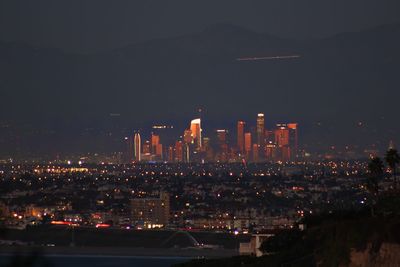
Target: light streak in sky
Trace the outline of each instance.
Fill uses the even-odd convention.
[[[250,61],[267,60],[272,60],[289,59],[296,59],[302,57],[299,55],[288,55],[284,56],[274,56],[256,57],[245,57],[235,59],[238,61]]]

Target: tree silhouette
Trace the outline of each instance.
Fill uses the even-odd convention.
[[[389,166],[391,168],[394,180],[395,186],[396,190],[397,188],[397,182],[396,169],[397,165],[400,161],[400,157],[396,149],[395,149],[392,148],[387,151],[385,156],[385,160]]]
[[[371,211],[371,216],[375,217],[375,212],[374,208],[379,191],[379,180],[383,174],[384,165],[382,160],[378,157],[373,157],[370,161],[368,165],[368,169],[370,174],[368,178],[367,179],[367,183],[366,187],[370,194],[372,199],[372,201],[370,205]]]

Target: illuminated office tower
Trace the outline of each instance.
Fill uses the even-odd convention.
[[[175,162],[183,162],[183,145],[182,141],[176,141],[175,146]]]
[[[136,162],[140,162],[141,160],[141,138],[139,133],[135,133],[134,138],[134,159]]]
[[[225,129],[221,129],[216,131],[217,133],[217,137],[218,145],[220,145],[220,146],[227,143],[227,135],[228,131]]]
[[[189,163],[191,159],[190,154],[190,145],[186,143],[183,146],[183,159],[185,163]]]
[[[286,124],[277,124],[277,128],[275,131],[275,142],[279,150],[280,154],[279,160],[285,162],[290,160],[291,156],[290,146],[289,139],[289,130]]]
[[[150,141],[146,140],[144,144],[143,145],[143,154],[149,156],[151,153],[151,145]]]
[[[189,129],[188,129],[184,131],[183,139],[185,144],[191,144],[193,141],[192,131]]]
[[[202,135],[201,124],[201,120],[202,119],[198,118],[191,121],[190,129],[192,134],[195,147],[196,150],[201,150],[202,146],[202,138],[201,133]]]
[[[152,153],[155,154],[156,154],[157,147],[160,142],[160,138],[159,135],[157,135],[153,133],[151,135],[151,145]]]
[[[253,160],[254,162],[258,162],[259,160],[259,145],[257,144],[253,144]]]
[[[156,151],[155,155],[157,156],[157,159],[161,159],[162,161],[163,157],[163,145],[159,143],[159,145],[158,143],[156,147]]]
[[[205,153],[205,160],[208,161],[213,161],[214,159],[213,150],[210,144],[210,138],[206,137],[204,137],[203,140],[203,149]]]
[[[274,130],[265,130],[264,141],[265,139],[265,144],[267,144],[271,142],[274,143],[275,141],[275,134]]]
[[[152,154],[157,158],[155,159],[161,160],[163,155],[162,150],[162,144],[160,142],[160,136],[153,133],[152,132],[151,138]]]
[[[278,146],[281,147],[285,146],[289,146],[289,130],[286,125],[287,124],[277,124],[277,128],[275,131],[275,141]]]
[[[288,123],[287,126],[289,130],[289,145],[291,149],[291,159],[294,160],[297,158],[299,153],[298,148],[298,124],[296,123]]]
[[[228,131],[225,129],[219,129],[221,130],[217,130],[217,139],[219,150],[218,152],[219,156],[218,158],[219,160],[224,162],[228,160],[229,149],[228,146],[227,139]]]
[[[168,148],[168,162],[174,162],[174,147],[170,146]]]
[[[246,132],[244,135],[244,145],[246,157],[247,161],[250,157],[250,155],[252,148],[252,139],[251,134],[250,132]]]
[[[264,143],[265,122],[264,115],[263,113],[259,113],[257,116],[256,131],[257,144],[259,147],[263,147]]]
[[[237,126],[237,143],[238,151],[242,154],[243,154],[245,150],[244,147],[244,141],[245,143],[244,136],[244,132],[245,122],[243,121],[238,121]]]
[[[265,157],[266,161],[277,161],[276,150],[276,144],[274,142],[270,141],[265,145]]]

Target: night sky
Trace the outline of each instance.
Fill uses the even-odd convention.
[[[178,124],[182,132],[199,107],[203,107],[205,127],[209,130],[222,127],[233,128],[237,119],[243,119],[254,126],[256,113],[266,113],[266,127],[282,121],[295,121],[301,123],[303,142],[346,145],[359,142],[363,145],[386,147],[390,139],[397,143],[400,130],[398,119],[400,52],[400,2],[396,0],[330,0],[196,1],[113,1],[109,0],[77,1],[0,1],[0,94],[2,102],[0,109],[0,150],[8,155],[13,153],[16,143],[25,143],[20,150],[76,150],[85,151],[86,140],[92,140],[94,135],[107,135],[111,131],[117,132],[114,143],[102,140],[102,146],[112,151],[121,136],[156,123]],[[237,61],[241,57],[287,56],[298,54],[298,58],[281,60]]]

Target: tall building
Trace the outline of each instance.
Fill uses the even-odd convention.
[[[168,149],[168,162],[174,162],[174,148],[173,146],[169,146]]]
[[[280,153],[279,160],[285,162],[290,160],[291,158],[291,153],[289,139],[289,130],[286,124],[277,124],[277,128],[275,131],[275,142]]]
[[[183,162],[183,145],[182,141],[176,141],[175,146],[175,162]]]
[[[245,144],[244,145],[245,149],[245,153],[247,161],[249,158],[250,160],[250,154],[252,150],[252,139],[251,134],[250,132],[246,132],[244,135],[244,137],[245,141],[244,139]]]
[[[259,162],[259,147],[261,147],[257,144],[253,144],[253,161],[255,162]]]
[[[195,149],[197,150],[201,150],[202,144],[202,138],[201,133],[202,135],[201,124],[201,120],[202,119],[198,118],[191,121],[190,129],[193,137],[193,140],[195,144]]]
[[[161,191],[159,198],[137,198],[131,200],[131,213],[132,221],[138,224],[143,224],[147,228],[158,228],[165,227],[168,225],[170,209],[170,205],[169,194]]]
[[[150,141],[146,140],[143,145],[143,154],[147,155],[145,156],[150,156],[151,152],[151,145]]]
[[[184,131],[183,140],[185,144],[191,144],[193,142],[193,138],[192,131],[189,129],[188,129]]]
[[[275,142],[279,147],[288,146],[289,146],[289,130],[286,125],[287,124],[277,124],[277,128],[275,131]]]
[[[292,159],[292,160],[296,160],[294,159],[299,156],[298,139],[298,124],[296,123],[288,123],[287,126],[289,130],[289,145],[291,149]]]
[[[139,133],[137,131],[134,136],[134,159],[136,162],[140,162],[141,160],[141,138]]]
[[[227,137],[228,131],[225,129],[220,129],[216,131],[217,135],[217,139],[218,143],[219,146],[223,145],[227,143]]]
[[[204,137],[203,140],[203,149],[205,153],[205,160],[208,161],[212,161],[214,160],[214,156],[213,149],[210,143],[210,138],[208,137]]]
[[[156,159],[161,160],[163,155],[162,150],[162,144],[160,142],[160,136],[153,133],[152,132],[151,139],[152,153],[155,157]]]
[[[256,135],[257,141],[256,139],[257,144],[259,147],[263,147],[264,143],[265,126],[265,122],[264,115],[263,113],[259,113],[257,116],[256,129]]]
[[[217,130],[217,134],[218,150],[218,159],[216,159],[224,162],[228,160],[229,150],[228,143],[228,139],[227,134],[228,136],[228,131],[225,129],[219,129],[221,130]]]
[[[242,154],[244,153],[245,149],[244,145],[245,141],[244,138],[244,134],[245,122],[243,121],[238,121],[237,124],[237,143],[238,151]]]

